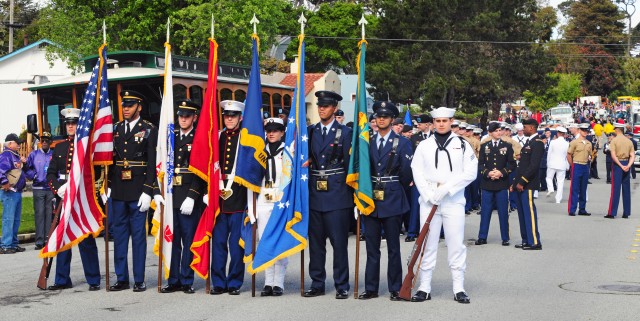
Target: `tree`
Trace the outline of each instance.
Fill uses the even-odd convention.
[[[624,20],[625,16],[617,6],[610,0],[580,0],[571,4],[568,12],[570,19],[565,30],[565,39],[567,42],[584,43],[589,42],[595,44],[603,45],[605,50],[613,54],[619,54],[624,53],[625,49],[626,38],[623,32],[625,27]]]
[[[14,0],[14,42],[13,50],[19,49],[24,43],[23,39],[28,40],[30,29],[28,29],[37,16],[39,9],[36,3],[31,0]],[[9,40],[9,18],[10,0],[2,0],[0,3],[0,17],[2,17],[2,22],[0,25],[0,57],[8,53]]]
[[[304,66],[308,72],[322,72],[329,70],[351,74],[356,73],[356,58],[359,51],[356,39],[361,38],[361,29],[358,23],[364,11],[363,7],[359,4],[343,2],[336,2],[331,4],[323,3],[316,12],[304,12],[308,19],[305,30],[306,52],[307,61]],[[373,15],[365,15],[368,22],[366,29],[368,35],[373,34],[377,24],[377,17]],[[297,54],[298,41],[294,38],[287,52],[287,56],[292,57]]]
[[[626,84],[625,89],[628,95],[635,96],[640,96],[640,59],[634,58],[624,60],[623,69],[625,72],[625,76]]]

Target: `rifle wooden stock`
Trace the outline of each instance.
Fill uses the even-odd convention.
[[[47,287],[47,280],[50,274],[53,258],[44,258],[40,273],[38,279],[37,283],[37,287],[45,291]],[[49,231],[47,241],[54,232],[59,222],[59,217],[62,207],[62,198],[58,203],[53,213],[53,217],[51,226]]]
[[[399,297],[407,301],[411,300],[413,286],[414,286],[415,273],[414,272],[414,267],[423,250],[424,244],[426,242],[427,238],[430,228],[430,223],[438,207],[438,206],[434,204],[426,220],[414,245],[413,253],[412,254],[408,265],[407,274],[404,279],[399,293]]]

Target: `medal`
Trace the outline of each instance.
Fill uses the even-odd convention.
[[[233,193],[233,190],[229,189],[221,189],[220,192],[220,197],[224,200],[228,200],[226,199],[230,198]]]

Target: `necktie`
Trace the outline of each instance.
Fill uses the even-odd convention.
[[[381,137],[379,140],[379,144],[378,149],[380,151],[382,151],[384,140],[385,139]]]
[[[494,141],[494,147],[495,149],[498,145],[498,143]]]
[[[126,125],[126,130],[125,134],[128,135],[130,132],[130,124],[128,121]]]
[[[323,137],[326,137],[327,133],[327,127],[323,127],[323,135],[322,133]]]

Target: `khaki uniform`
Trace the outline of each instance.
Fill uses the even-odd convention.
[[[590,168],[589,163],[592,150],[592,145],[586,138],[579,138],[572,141],[569,145],[567,153],[571,155],[573,163],[572,166],[571,185],[569,197],[568,215],[573,216],[576,214],[576,209],[579,209],[579,215],[589,215],[586,209],[588,180],[590,175]]]
[[[606,218],[613,218],[616,216],[619,205],[620,196],[622,193],[623,205],[623,218],[628,218],[631,212],[631,204],[630,181],[631,171],[635,170],[632,165],[629,171],[625,172],[617,163],[613,162],[612,165],[612,176],[611,182],[612,186],[608,212]],[[634,148],[631,140],[619,133],[610,143],[610,151],[612,155],[616,155],[620,164],[626,166],[633,161],[634,153]]]

